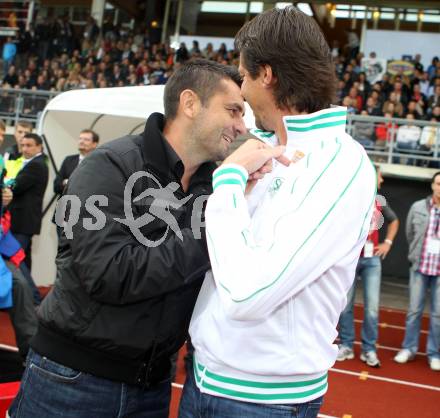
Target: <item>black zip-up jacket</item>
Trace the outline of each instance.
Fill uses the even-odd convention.
[[[149,188],[158,189],[158,181],[163,188],[173,182],[179,184],[184,170],[182,162],[162,135],[164,120],[162,115],[156,113],[149,117],[143,135],[124,137],[101,146],[82,162],[70,178],[66,194],[78,196],[82,204],[78,221],[73,228],[73,239],[61,238],[57,256],[57,277],[53,288],[39,308],[39,328],[30,345],[36,352],[68,367],[108,379],[147,387],[167,377],[169,373],[169,357],[180,348],[185,340],[192,311],[205,273],[210,267],[204,232],[196,239],[191,228],[191,218],[198,215],[192,204],[196,198],[211,194],[211,175],[216,165],[212,163],[203,164],[193,176],[186,194],[180,186],[174,194],[176,199],[183,199],[192,193],[191,200],[179,208],[171,207],[170,212],[179,225],[183,241],[174,233],[171,226],[154,215],[153,196],[148,196],[137,202],[131,204],[134,220],[146,214],[146,224],[140,230],[144,237],[152,241],[167,236],[161,244],[153,247],[140,244],[127,225],[114,219],[126,219],[124,208],[124,187],[132,174],[142,171],[148,173],[135,182],[130,201]],[[104,228],[97,230],[87,230],[82,223],[99,224],[99,219],[86,210],[85,203],[91,195],[102,195],[108,198],[107,206],[97,206],[106,216]],[[71,206],[69,216],[73,220],[74,210]]]

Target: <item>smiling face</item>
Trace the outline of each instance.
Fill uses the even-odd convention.
[[[246,129],[243,119],[244,111],[244,102],[237,84],[231,80],[224,79],[220,81],[220,86],[205,105],[201,105],[197,115],[195,118],[191,129],[194,146],[205,161],[216,161],[223,160],[229,153],[230,146],[237,136],[245,133]]]

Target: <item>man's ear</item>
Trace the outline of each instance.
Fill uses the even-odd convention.
[[[182,91],[180,95],[179,102],[179,107],[181,112],[187,117],[193,119],[197,114],[201,106],[200,100],[196,93],[189,89],[185,89],[187,90]]]
[[[261,68],[260,73],[263,85],[263,86],[267,88],[272,87],[277,83],[277,78],[273,72],[273,71],[270,65],[266,64],[265,64],[261,66]]]

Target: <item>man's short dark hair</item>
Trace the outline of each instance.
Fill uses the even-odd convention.
[[[436,171],[438,172],[434,173],[433,177],[432,175],[431,183],[432,185],[435,181],[436,177],[440,175],[440,171]]]
[[[305,111],[311,113],[328,107],[335,100],[336,78],[334,65],[329,47],[318,25],[313,18],[306,15],[293,6],[282,9],[271,9],[257,16],[242,27],[235,37],[235,47],[240,51],[242,64],[253,79],[257,78],[263,65],[269,65],[277,80],[274,90],[275,99],[279,108],[285,109],[294,107],[299,113]]]
[[[99,143],[100,138],[98,134],[94,131],[90,129],[84,129],[82,130],[81,130],[80,134],[83,133],[87,133],[92,135],[92,141],[95,143]]]
[[[38,134],[32,133],[26,133],[23,137],[23,138],[32,139],[35,141],[36,145],[43,145],[43,143],[42,139]]]
[[[234,81],[240,88],[241,84],[241,79],[238,70],[234,67],[225,65],[212,61],[204,59],[195,59],[189,61],[176,70],[166,83],[164,94],[164,111],[166,120],[173,120],[177,115],[181,92],[187,89],[194,91],[200,99],[203,106],[206,106],[213,94],[222,88],[220,81],[226,79]]]

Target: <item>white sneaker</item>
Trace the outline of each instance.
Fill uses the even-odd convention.
[[[440,358],[434,357],[436,358],[431,358],[428,360],[431,370],[436,371],[440,371]]]
[[[366,363],[368,366],[377,368],[381,366],[381,364],[379,360],[375,351],[369,351],[367,352],[362,352],[360,356],[360,360]]]
[[[354,353],[353,349],[344,345],[339,345],[339,348],[337,357],[337,361],[341,361],[353,359],[354,357]]]
[[[413,354],[410,350],[406,349],[401,349],[394,358],[394,360],[395,362],[403,364],[414,359],[415,358],[415,354]]]

